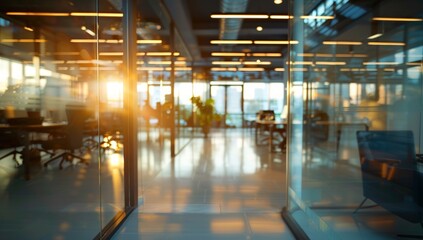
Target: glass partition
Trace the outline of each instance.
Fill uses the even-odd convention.
[[[312,239],[340,239],[373,238],[394,239],[400,236],[419,237],[423,236],[422,219],[422,160],[415,155],[422,151],[423,99],[422,60],[423,47],[422,2],[413,0],[401,1],[364,1],[330,0],[319,1],[291,1],[291,39],[289,64],[289,101],[288,196],[288,215]]]
[[[262,82],[245,82],[244,85],[244,117],[247,122],[255,121],[256,117],[256,113],[262,110],[273,110],[278,118],[280,117],[283,111],[283,107],[285,104],[285,98],[284,94],[285,92],[284,88],[285,84],[281,82],[264,83]]]
[[[98,0],[76,1],[44,1],[33,3],[18,0],[0,3],[0,119],[0,164],[1,168],[0,211],[1,225],[6,227],[0,229],[1,235],[9,239],[26,239],[30,238],[47,239],[91,239],[101,236],[101,232],[131,206],[125,205],[124,163],[129,161],[124,153],[124,139],[132,138],[124,134],[127,123],[129,108],[125,100],[124,79],[128,77],[123,69],[128,69],[128,64],[124,63],[125,30],[123,1],[102,1]]]

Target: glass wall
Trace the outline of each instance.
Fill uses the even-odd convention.
[[[123,23],[127,13],[123,1],[88,0],[84,1],[44,1],[33,3],[18,0],[0,2],[0,121],[0,176],[1,180],[0,195],[0,234],[5,239],[91,239],[103,235],[102,230],[106,230],[131,206],[125,198],[124,183],[128,173],[123,169],[136,156],[127,153],[124,143],[133,143],[132,137],[127,135],[131,109],[135,103],[128,100],[128,71],[130,63],[125,57],[124,50],[128,44]]]
[[[285,103],[285,97],[284,95],[285,91],[284,86],[285,84],[281,82],[266,83],[260,82],[249,82],[244,84],[244,103],[245,119],[250,121],[255,120],[255,116],[258,111],[263,110],[274,110],[277,117],[282,114]]]
[[[400,1],[363,1],[331,0],[319,1],[290,1],[292,19],[290,30],[291,34],[290,57],[287,61],[289,69],[289,82],[288,86],[289,100],[288,197],[287,217],[300,227],[310,239],[396,239],[400,237],[421,237],[423,233],[422,223],[423,218],[422,175],[422,161],[415,153],[421,153],[423,146],[423,81],[422,76],[423,32],[422,16],[423,2],[414,0]]]

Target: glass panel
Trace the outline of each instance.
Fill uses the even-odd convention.
[[[284,97],[284,83],[244,83],[244,113],[246,121],[251,121],[255,120],[256,114],[258,112],[261,110],[271,110],[275,111],[276,116],[279,117],[283,111]]]
[[[316,5],[313,1],[293,1],[291,37],[299,43],[290,46],[290,58],[292,62],[289,85],[290,129],[288,154],[289,178],[289,212],[309,237],[318,239],[395,238],[399,236],[419,237],[423,236],[422,219],[423,199],[421,194],[422,174],[422,161],[415,153],[421,153],[423,132],[423,99],[422,60],[423,28],[421,15],[423,2],[414,0],[400,1],[322,1]],[[304,15],[314,15],[314,19],[304,19]]]
[[[88,99],[94,99],[95,105],[92,106],[97,115],[98,127],[95,138],[100,147],[96,152],[98,161],[100,162],[96,163],[100,174],[100,207],[102,228],[125,209],[124,192],[124,161],[130,161],[124,158],[124,136],[125,115],[129,106],[124,106],[124,78],[126,77],[122,71],[124,46],[123,39],[124,26],[122,17],[92,17],[81,26],[81,31],[85,32],[85,39],[97,38],[99,43],[89,44],[85,45],[86,49],[92,49],[92,57],[98,49],[98,61],[95,67],[96,72],[88,72],[84,74],[85,83],[79,86],[82,92],[86,91]],[[122,0],[116,0],[114,1],[98,1],[98,8],[100,13],[104,12],[123,13]],[[113,53],[119,53],[117,57]],[[95,29],[97,23],[99,28]],[[95,77],[91,74],[96,74]]]
[[[242,101],[242,87],[240,86],[228,86],[227,89],[227,109],[226,126],[229,127],[242,127],[242,105],[241,107]]]
[[[0,174],[1,181],[0,200],[1,204],[0,217],[5,221],[2,226],[11,226],[6,229],[0,229],[1,235],[9,239],[48,238],[92,239],[116,216],[124,211],[123,132],[125,108],[124,104],[123,35],[124,31],[122,1],[89,0],[85,1],[43,1],[32,4],[21,0],[0,3],[0,71],[0,109],[1,125],[0,144],[1,168],[6,170]]]

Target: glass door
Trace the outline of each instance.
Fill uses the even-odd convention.
[[[215,86],[211,85],[211,96],[215,101],[215,106],[217,113],[222,116],[221,121],[217,125],[217,127],[223,127],[227,128],[236,127],[242,127],[243,112],[242,103],[242,98],[243,86],[226,85],[224,86]]]

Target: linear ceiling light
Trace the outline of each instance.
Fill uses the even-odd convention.
[[[368,42],[368,45],[384,46],[405,46],[405,43],[401,42]]]
[[[322,61],[316,61],[316,65],[346,65],[346,62],[338,62]]]
[[[267,44],[272,45],[272,44],[276,45],[287,44],[298,44],[298,41],[294,41],[278,40],[256,40],[255,39],[254,44],[266,45]]]
[[[280,57],[283,55],[280,53],[253,53],[250,55],[257,57]]]
[[[59,12],[8,12],[5,14],[12,16],[36,16],[57,17],[68,17],[68,16],[85,17],[123,17],[123,13],[106,13],[86,12],[73,12],[69,13]]]
[[[315,56],[318,57],[333,57],[333,54],[320,53],[316,53]]]
[[[293,19],[293,16],[287,15],[270,15],[270,19]]]
[[[211,40],[210,43],[213,44],[251,44],[254,42],[251,40]]]
[[[237,71],[237,68],[223,68],[215,67],[210,69],[212,70],[210,71]]]
[[[360,68],[341,68],[340,71],[343,72],[370,72],[377,71],[377,69],[373,68],[374,69]]]
[[[311,61],[298,61],[292,62],[292,61],[290,62],[286,62],[286,64],[297,65],[313,65],[315,64]]]
[[[397,65],[401,63],[398,62],[363,62],[363,65]]]
[[[171,65],[172,62],[170,61],[149,61],[148,64],[157,65]],[[175,61],[174,64],[177,65],[186,65],[186,62],[184,61]]]
[[[271,62],[269,61],[263,61],[257,60],[259,61],[246,61],[242,63],[245,65],[271,65]]]
[[[107,43],[112,43],[116,44],[119,43],[123,43],[123,40],[109,39],[71,39],[70,42],[75,43]]]
[[[162,42],[162,40],[137,40],[137,43],[140,44],[161,44]]]
[[[81,30],[86,32],[88,34],[92,36],[95,36],[96,35],[93,31],[89,29],[85,26],[81,26]]]
[[[239,61],[212,61],[212,64],[215,65],[241,65],[241,62]]]
[[[419,22],[423,21],[423,18],[403,18],[387,17],[375,17],[371,20],[378,21],[398,21],[415,22]]]
[[[165,69],[162,67],[137,67],[137,70],[142,71],[162,71]]]
[[[190,71],[193,69],[190,67],[175,67],[175,71]],[[166,71],[170,71],[173,69],[170,67],[166,67],[165,69]]]
[[[102,17],[123,17],[123,13],[105,13],[87,12],[72,12],[71,11],[70,16],[87,17],[97,17],[95,16]]]
[[[384,34],[380,33],[375,33],[377,34],[374,34],[368,37],[367,39],[375,39],[380,37]]]
[[[283,55],[280,53],[253,53],[247,52],[249,53],[237,52],[213,52],[212,51],[211,56],[217,56],[226,57],[224,56],[233,57],[241,57],[245,56],[250,57],[250,56],[259,57],[280,57]]]
[[[33,28],[26,26],[23,28],[28,31],[32,32],[35,30]]]
[[[362,42],[354,41],[323,41],[323,44],[326,45],[362,45]]]
[[[258,71],[256,72],[260,71],[264,71],[264,68],[238,68],[239,71],[253,72],[253,71],[255,72]]]
[[[300,72],[306,72],[309,70],[306,68],[290,68],[291,71]]]
[[[43,39],[0,39],[0,42],[9,43],[43,43],[48,41],[44,39]]]
[[[69,16],[69,13],[64,13],[46,12],[7,12],[6,15],[17,16],[48,16],[61,17],[65,17]]]
[[[312,53],[298,53],[297,55],[301,57],[314,57],[314,54]]]
[[[239,52],[213,52],[212,51],[211,56],[235,56],[233,57],[237,56],[242,57],[240,56],[245,56],[245,53]]]
[[[422,63],[414,62],[410,62],[406,63],[406,65],[413,66],[420,66],[421,64]]]
[[[213,14],[212,13],[211,18],[216,18],[221,19],[228,18],[245,19],[268,19],[269,17],[269,15],[265,14],[236,14],[230,13],[232,14]]]
[[[173,54],[170,52],[147,52],[146,55],[149,56],[170,56]],[[179,52],[175,52],[174,51],[173,56],[179,56],[180,54]]]
[[[275,68],[274,70],[278,72],[282,72],[285,71],[285,68]]]
[[[107,43],[116,44],[123,43],[123,41],[122,39],[118,40],[120,39],[71,39],[71,42],[74,43]],[[137,40],[137,43],[140,44],[158,44],[162,43],[162,40]]]

